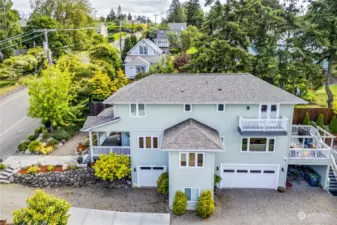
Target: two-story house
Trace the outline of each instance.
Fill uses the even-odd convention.
[[[148,39],[142,39],[128,52],[126,57],[124,61],[125,70],[125,74],[127,78],[132,79],[134,79],[137,74],[141,72],[149,72],[150,67],[160,61],[164,56],[163,51],[150,40]]]
[[[169,46],[170,48],[169,41],[167,35],[168,32],[173,32],[179,35],[180,35],[181,32],[187,29],[187,23],[168,23],[169,30],[159,30],[158,29],[156,38],[153,40],[156,45],[166,54],[170,53],[169,52]]]
[[[306,104],[303,100],[250,74],[168,74],[166,75],[152,75],[124,87],[105,100],[105,103],[113,105],[96,117],[88,117],[82,130],[88,132],[91,139],[93,132],[99,137],[97,146],[90,144],[90,160],[94,160],[101,154],[112,152],[118,154],[131,155],[132,182],[135,187],[156,187],[157,178],[165,171],[169,171],[169,205],[172,206],[176,191],[181,190],[188,196],[188,209],[194,209],[200,193],[206,190],[214,190],[214,173],[222,177],[219,188],[250,188],[275,189],[286,186],[288,165],[310,165],[322,176],[321,184],[325,189],[329,184],[328,174],[332,160],[331,147],[322,140],[332,135],[310,126],[292,126],[294,104]]]

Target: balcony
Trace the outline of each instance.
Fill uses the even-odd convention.
[[[93,157],[98,157],[100,155],[108,154],[113,153],[119,155],[125,155],[130,156],[130,147],[128,146],[93,146]]]
[[[247,135],[264,136],[268,135],[279,136],[285,136],[287,135],[288,127],[288,118],[281,116],[280,118],[276,119],[264,119],[248,118],[244,118],[240,116],[239,117],[239,124],[238,129],[241,135]]]
[[[319,127],[316,127],[304,125],[293,125],[292,129],[292,133],[288,157],[290,161],[295,163],[304,162],[307,160],[321,161],[326,163],[330,163],[332,144],[333,146],[333,141],[335,137],[331,134]]]

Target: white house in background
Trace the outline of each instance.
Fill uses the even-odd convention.
[[[108,37],[108,27],[103,23],[101,23],[97,26],[96,31],[97,34],[102,34],[104,37]]]
[[[150,40],[148,39],[142,39],[128,52],[126,57],[124,61],[126,77],[130,79],[134,79],[137,73],[144,72],[149,72],[150,66],[155,64],[161,60],[164,56],[163,51]]]

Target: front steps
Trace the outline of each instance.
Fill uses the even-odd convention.
[[[17,173],[18,171],[18,170],[11,167],[8,167],[6,168],[0,172],[0,183],[7,184],[12,183],[14,180],[13,175]]]

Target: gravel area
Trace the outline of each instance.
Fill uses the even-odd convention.
[[[209,219],[202,220],[195,216],[195,212],[191,211],[182,216],[176,216],[171,213],[171,225],[201,224],[220,225],[226,224],[237,225],[251,224],[266,225],[316,224],[322,224],[327,225],[332,224],[336,224],[337,218],[337,198],[330,195],[326,192],[319,188],[291,189],[285,193],[280,193],[273,190],[255,190],[241,189],[223,190],[215,196],[216,210],[215,214]],[[60,188],[56,189],[43,189],[48,192],[66,199],[75,207],[120,211],[125,212],[157,212],[164,213],[169,212],[167,205],[167,199],[157,193],[155,189],[117,189],[95,188]],[[14,184],[8,185],[0,185],[0,219],[5,218],[9,219],[14,210],[25,206],[25,199],[33,194],[36,189]]]

